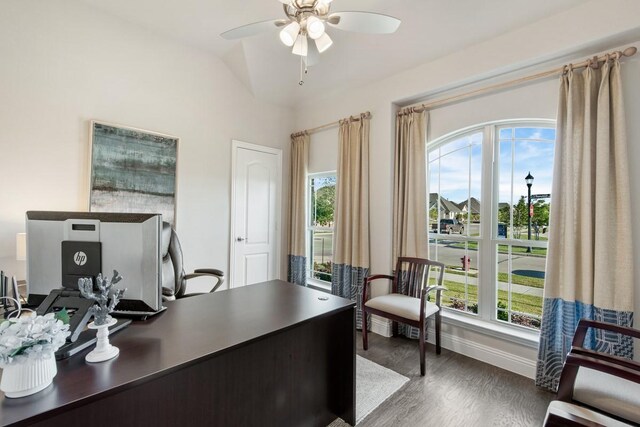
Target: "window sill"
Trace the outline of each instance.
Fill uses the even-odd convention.
[[[442,310],[442,318],[444,323],[474,331],[486,335],[532,348],[537,348],[539,343],[539,333],[515,326],[503,325],[497,322],[492,322],[480,319],[467,315],[455,313],[448,310]]]
[[[317,290],[329,293],[331,293],[331,284],[326,282],[321,281],[316,279],[308,278],[307,281],[307,287]]]

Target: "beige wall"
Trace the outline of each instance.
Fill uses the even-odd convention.
[[[296,130],[310,128],[368,110],[373,116],[371,123],[371,188],[375,189],[371,196],[371,217],[372,273],[387,273],[392,266],[391,253],[391,200],[395,105],[408,104],[418,99],[436,98],[441,94],[463,85],[494,77],[493,81],[531,73],[568,62],[581,60],[597,52],[628,44],[640,39],[640,2],[629,0],[612,0],[607,2],[593,1],[488,41],[390,77],[370,86],[356,87],[349,91],[327,95],[297,109]],[[539,82],[540,89],[552,99],[548,102],[537,100],[535,105],[527,105],[526,89],[521,89],[518,107],[504,105],[488,111],[467,109],[477,101],[469,102],[453,115],[443,109],[434,111],[432,138],[467,125],[500,118],[493,115],[510,114],[507,107],[519,109],[524,117],[539,111],[541,117],[554,118],[557,93],[549,83]],[[466,354],[477,355],[476,349],[497,349],[517,364],[528,365],[520,372],[530,376],[536,353],[535,348],[500,341],[478,332],[448,324],[444,330],[449,336],[451,345],[472,344]],[[630,161],[634,164],[640,162],[640,147],[633,142],[640,140],[640,122],[634,119],[640,112],[640,60],[636,57],[625,62],[624,77],[626,84],[630,150]],[[640,168],[632,168],[633,207],[640,212]],[[636,311],[640,312],[640,280],[636,297]],[[632,227],[636,242],[640,236],[640,227]],[[640,264],[640,251],[636,256],[636,264]],[[373,293],[386,292],[380,286]]]
[[[220,61],[211,55],[182,45],[94,10],[81,2],[67,1],[3,0],[0,16],[0,116],[0,268],[24,278],[24,263],[15,263],[15,234],[24,230],[24,211],[32,209],[55,210],[86,210],[88,206],[88,186],[89,120],[96,119],[171,134],[181,138],[179,149],[177,228],[184,251],[187,270],[199,267],[216,267],[228,272],[229,259],[231,139],[284,149],[285,165],[288,159],[289,135],[292,126],[290,111],[257,101]],[[283,174],[286,189],[288,174]]]

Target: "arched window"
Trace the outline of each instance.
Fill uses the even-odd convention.
[[[451,133],[427,144],[429,231],[430,258],[443,262],[446,266],[443,305],[449,309],[475,316],[483,320],[498,321],[539,330],[542,307],[552,182],[555,138],[555,122],[551,120],[509,120],[478,125]]]

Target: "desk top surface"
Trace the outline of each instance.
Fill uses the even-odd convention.
[[[35,417],[34,421],[72,408],[82,403],[99,399],[103,396],[134,386],[138,383],[160,376],[258,339],[287,329],[310,320],[354,307],[355,302],[278,280],[263,283],[182,299],[167,304],[167,310],[145,321],[135,322],[124,330],[110,337],[110,342],[121,350],[119,356],[107,362],[91,364],[84,361],[84,355],[94,347],[58,362],[58,373],[50,387],[31,396],[15,399],[6,398],[0,391],[0,425],[8,425]]]

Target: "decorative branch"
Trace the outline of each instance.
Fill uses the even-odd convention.
[[[100,272],[95,282],[99,292],[94,292],[93,281],[89,278],[82,278],[78,280],[78,287],[83,297],[97,302],[90,310],[91,315],[95,317],[94,324],[97,326],[108,323],[111,319],[109,315],[118,303],[120,299],[125,293],[126,289],[117,289],[112,287],[123,279],[115,269],[112,278],[103,277]]]

